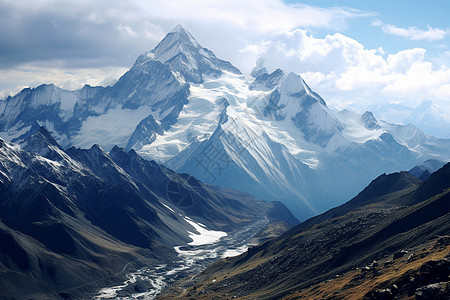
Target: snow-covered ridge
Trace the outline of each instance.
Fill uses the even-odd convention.
[[[298,159],[307,161],[312,159],[311,155],[315,152],[321,151],[317,146],[308,142],[292,120],[297,113],[306,107],[304,102],[308,99],[295,97],[302,91],[307,91],[300,76],[290,73],[280,83],[281,99],[278,103],[286,113],[282,120],[276,120],[269,115],[264,116],[264,110],[269,104],[269,99],[274,90],[264,91],[249,89],[251,78],[226,72],[220,78],[209,78],[201,84],[191,84],[190,90],[189,103],[184,106],[178,117],[177,123],[161,135],[157,135],[156,140],[138,150],[141,155],[164,162],[179,154],[193,142],[202,142],[211,137],[218,125],[219,120],[223,114],[234,119],[239,118],[238,123],[242,126],[242,130],[254,131],[258,137],[265,133],[274,141],[285,145]],[[378,139],[387,130],[379,129],[371,130],[365,127],[360,115],[354,113],[333,111],[317,102],[317,105],[312,105],[309,114],[314,121],[314,125],[325,131],[335,132],[341,139],[340,147],[344,147],[349,143],[364,143],[370,140]],[[337,146],[332,144],[328,146],[334,150]],[[250,136],[244,134],[244,138]]]

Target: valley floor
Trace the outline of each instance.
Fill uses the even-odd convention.
[[[356,268],[325,281],[320,282],[281,298],[286,300],[303,299],[340,299],[344,300],[371,299],[447,299],[450,291],[449,275],[450,265],[450,236],[435,237],[435,238],[427,244],[402,251],[393,255],[386,255],[381,259],[361,268]],[[242,299],[278,299],[268,297],[267,291],[261,295],[255,293],[241,297],[219,291],[215,292],[208,288],[208,282],[199,280],[201,283],[186,289],[171,289],[161,299]],[[217,278],[211,280],[210,284],[223,280],[228,275],[218,274]]]
[[[178,259],[164,264],[145,267],[126,273],[126,280],[122,284],[101,289],[94,298],[97,299],[156,299],[162,290],[174,283],[178,280],[201,272],[207,267],[218,260],[242,254],[251,246],[256,244],[266,239],[280,234],[287,229],[287,226],[281,223],[275,223],[269,224],[268,218],[264,218],[230,234],[211,244],[179,246],[175,248],[178,253]]]

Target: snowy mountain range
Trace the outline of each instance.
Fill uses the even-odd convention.
[[[442,138],[450,138],[450,112],[443,107],[431,101],[425,101],[416,107],[412,107],[394,103],[379,105],[374,105],[369,108],[373,113],[381,119],[388,120],[395,123],[402,124],[411,124],[421,129],[434,136]]]
[[[37,131],[40,126],[45,126],[64,148],[75,147],[88,148],[97,143],[107,151],[117,146],[135,150],[142,157],[155,160],[175,170],[193,175],[203,181],[247,192],[262,199],[283,201],[298,217],[304,219],[335,206],[352,197],[378,175],[408,169],[427,159],[450,160],[450,140],[437,138],[427,135],[412,125],[403,126],[387,123],[376,119],[370,111],[360,115],[347,110],[335,111],[326,106],[326,102],[308,86],[301,76],[278,69],[270,74],[260,61],[250,75],[244,75],[230,63],[216,57],[213,52],[201,46],[188,31],[178,24],[153,50],[139,56],[133,66],[112,87],[92,87],[87,85],[76,91],[67,91],[52,85],[43,85],[33,89],[24,89],[18,94],[0,102],[0,138],[19,143]]]

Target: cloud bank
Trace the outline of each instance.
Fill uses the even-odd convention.
[[[378,26],[382,28],[383,32],[389,34],[406,38],[414,41],[421,40],[426,40],[430,41],[441,40],[445,38],[449,33],[449,31],[437,28],[434,28],[429,25],[427,26],[427,30],[420,29],[417,27],[413,26],[406,28],[398,27],[394,25],[384,23],[380,20],[376,20],[372,22],[372,26]]]
[[[6,0],[0,2],[0,69],[4,80],[0,85],[0,97],[17,92],[23,86],[35,86],[39,80],[32,79],[33,75],[45,82],[53,81],[64,88],[75,88],[89,82],[105,82],[97,77],[105,76],[112,67],[123,68],[131,66],[135,58],[141,53],[150,49],[177,23],[182,23],[194,33],[201,43],[215,51],[218,55],[234,62],[242,67],[242,61],[249,68],[251,64],[246,58],[242,58],[237,49],[243,45],[261,37],[276,32],[282,32],[298,27],[310,27],[325,28],[337,30],[346,26],[348,19],[365,16],[365,13],[349,8],[324,8],[301,5],[290,5],[278,0],[240,1],[232,0],[223,2],[202,0],[185,1],[177,0],[164,2],[141,0],[122,1],[116,0],[103,1],[71,0],[66,1],[48,0],[39,1],[29,0],[14,1]],[[15,81],[22,77],[24,81],[14,86]],[[80,77],[77,84],[75,78]],[[54,77],[55,72],[60,74]]]
[[[351,106],[362,109],[374,102],[383,102],[396,101],[415,106],[426,100],[432,99],[439,103],[447,105],[450,98],[450,68],[446,65],[436,65],[425,59],[426,50],[422,48],[409,49],[386,55],[382,49],[367,49],[357,41],[338,33],[321,38],[316,38],[310,35],[304,30],[297,29],[286,33],[279,34],[268,39],[241,49],[241,52],[254,57],[264,57],[267,66],[272,69],[278,66],[301,73],[308,83],[312,86],[331,103],[339,107],[346,107]]]

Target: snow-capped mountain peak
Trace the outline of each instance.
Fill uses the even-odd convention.
[[[205,76],[219,77],[225,70],[233,73],[240,74],[240,71],[230,63],[226,61],[218,59],[213,52],[206,48],[202,47],[188,31],[178,24],[173,30],[166,35],[154,49],[139,56],[135,63],[135,66],[151,60],[156,60],[170,65],[175,70],[182,74],[184,78],[188,81],[196,83],[202,83]]]
[[[179,23],[169,32],[171,33],[180,37],[178,37],[179,41],[181,39],[187,40],[190,43],[195,47],[197,48],[201,48],[201,47],[196,40],[189,31],[188,31]]]
[[[38,149],[46,148],[49,147],[53,147],[60,148],[59,144],[57,142],[51,135],[44,126],[41,126],[37,132],[24,141],[21,145],[23,148],[27,148],[30,152],[31,151],[39,153]]]
[[[445,162],[439,160],[433,159],[429,159],[419,164],[408,171],[411,175],[423,181],[429,178],[431,174],[443,167],[445,164]]]
[[[37,132],[33,134],[20,144],[20,147],[24,150],[36,154],[52,161],[58,162],[60,165],[64,165],[68,170],[79,172],[84,169],[79,162],[77,162],[68,156],[57,142],[44,126],[41,126]]]
[[[295,118],[296,114],[305,110],[309,110],[314,104],[318,104],[320,106],[319,110],[326,109],[326,104],[324,100],[310,89],[301,76],[292,72],[280,78],[282,74],[281,70],[277,70],[267,76],[263,75],[254,80],[262,79],[262,77],[266,78],[266,81],[274,81],[274,78],[279,83],[277,88],[272,92],[269,98],[269,102],[265,111],[266,116],[273,114],[274,118],[278,120],[291,119]]]
[[[305,85],[303,80],[301,76],[292,72],[290,72],[283,81],[280,88],[283,92],[287,94],[291,94],[300,93],[305,91]]]
[[[373,112],[367,111],[361,116],[361,119],[363,123],[367,129],[378,129],[382,127],[378,124],[378,122],[372,113]]]
[[[195,58],[190,55],[202,49],[202,48],[192,35],[187,31],[179,24],[172,30],[172,31],[168,33],[154,49],[149,52],[153,55],[148,56],[156,60],[160,61],[164,63],[167,62],[176,56],[182,54],[186,55],[189,60],[190,64],[195,64]]]
[[[301,76],[292,72],[290,72],[282,82],[280,88],[280,92],[286,96],[300,99],[301,100],[296,102],[302,106],[306,105],[308,106],[314,103],[318,103],[321,105],[326,107],[326,104],[323,99],[314,93],[305,82]]]
[[[263,74],[268,74],[267,68],[264,65],[264,58],[259,58],[256,62],[256,64],[254,68],[252,69],[251,76],[255,78]]]

